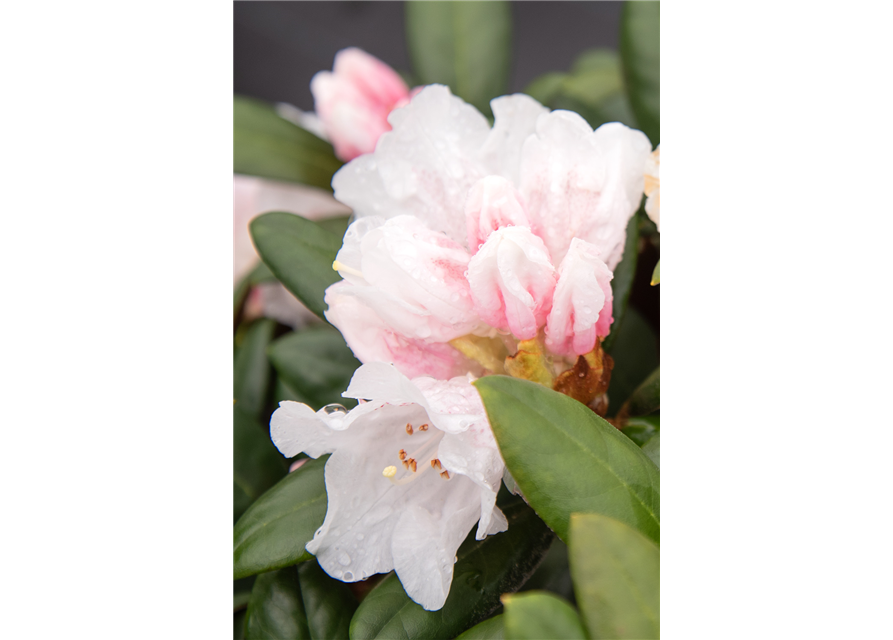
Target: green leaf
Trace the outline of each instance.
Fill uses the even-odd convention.
[[[255,322],[248,329],[236,354],[233,373],[234,389],[234,398],[238,407],[249,415],[259,416],[265,404],[270,381],[270,366],[265,350],[272,339],[276,324],[273,320],[264,319]]]
[[[316,221],[319,226],[339,238],[343,238],[351,221],[351,215],[328,218],[321,218]]]
[[[324,572],[316,561],[312,560],[304,563],[298,567],[298,572],[304,608],[307,613],[307,622],[311,637],[315,639],[347,639],[350,621],[358,605],[357,601],[347,584],[332,578]]]
[[[553,109],[566,109],[581,114],[594,129],[607,122],[618,121],[636,129],[637,123],[625,94],[623,76],[619,58],[616,52],[604,49],[591,49],[580,55],[568,73],[547,73],[537,78],[523,91]]]
[[[504,615],[500,614],[481,622],[469,629],[457,637],[456,640],[505,640],[504,621]]]
[[[630,104],[642,131],[649,137],[654,148],[660,143],[660,3],[655,1],[626,1],[623,6],[621,17],[620,47],[622,64]]]
[[[272,105],[253,99],[234,95],[233,109],[234,127],[233,143],[234,173],[258,176],[265,178],[292,181],[317,187],[331,191],[332,176],[343,164],[335,157],[332,145],[302,128],[280,117]]]
[[[234,613],[234,640],[244,640],[245,636],[245,623],[247,615],[247,610],[244,608]]]
[[[658,367],[640,384],[625,403],[619,414],[625,417],[629,415],[638,416],[647,415],[660,409],[660,368]]]
[[[659,469],[660,465],[660,435],[658,432],[644,444],[642,446],[642,450],[655,464]]]
[[[659,639],[659,548],[637,531],[618,521],[598,514],[574,514],[571,519],[570,532],[570,547],[571,569],[580,611],[591,639]]]
[[[296,569],[292,566],[281,570],[262,574],[256,580],[248,607],[245,636],[247,640],[311,640]]]
[[[502,600],[505,607],[505,636],[507,640],[587,640],[580,617],[571,605],[561,598],[547,592],[539,591],[532,591],[519,594],[504,596]]]
[[[327,504],[324,479],[324,465],[329,456],[323,456],[316,460],[309,460],[297,470],[288,474],[254,503],[237,522],[234,529],[234,579],[285,567],[305,561],[313,557],[304,547],[324,521]]]
[[[280,480],[286,473],[284,459],[272,443],[266,429],[251,415],[242,410],[237,405],[233,407],[234,463],[233,477],[234,481],[234,520],[238,520],[248,507],[266,491]]]
[[[508,2],[468,2],[412,1],[406,3],[406,32],[408,49],[415,73],[423,84],[439,83],[448,85],[455,94],[476,107],[487,116],[491,115],[489,100],[507,93],[510,65],[512,25],[510,8]]]
[[[638,214],[631,217],[627,224],[625,245],[622,258],[614,271],[613,278],[611,282],[613,298],[613,321],[610,332],[603,346],[608,351],[615,340],[623,321],[628,304],[638,260]]]
[[[655,267],[652,275],[651,284],[653,286],[660,284],[660,260],[659,260]]]
[[[546,526],[527,505],[517,498],[502,509],[509,522],[508,530],[477,542],[473,529],[458,551],[450,593],[442,609],[438,611],[427,611],[408,598],[395,573],[390,575],[374,588],[360,605],[350,625],[351,640],[396,638],[432,640],[441,638],[450,639],[490,614],[499,604],[500,595],[517,589],[533,571],[548,548],[553,536]]]
[[[338,331],[327,325],[320,325],[287,335],[271,344],[268,350],[270,360],[285,384],[309,400],[316,411],[326,404],[339,403],[349,407],[355,405],[356,401],[340,397],[346,389],[354,372],[361,364],[354,356]]]
[[[257,217],[250,222],[249,227],[254,244],[262,259],[279,281],[321,319],[326,308],[324,297],[326,288],[342,279],[331,267],[341,246],[341,239],[325,230],[315,223],[297,215],[283,212],[270,212]]]
[[[521,590],[522,592],[536,590],[549,591],[570,601],[574,599],[573,588],[569,567],[567,545],[556,537],[540,565]]]
[[[652,414],[648,416],[633,417],[628,419],[621,432],[641,447],[657,433],[659,433],[660,427],[660,419],[659,414]]]
[[[559,537],[567,541],[569,514],[580,511],[600,513],[614,517],[635,527],[654,540],[659,540],[659,470],[633,442],[583,404],[564,395],[530,381],[495,375],[483,377],[474,383],[480,393],[503,459],[528,502]]]
[[[612,356],[614,363],[608,392],[609,402],[609,414],[616,414],[635,390],[659,365],[657,337],[649,325],[634,307],[630,306],[625,310],[623,322],[618,329],[614,340],[605,350]]]

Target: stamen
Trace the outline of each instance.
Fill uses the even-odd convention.
[[[431,460],[431,464],[432,468],[441,468],[442,470],[442,466],[439,460],[440,459],[435,458]]]
[[[411,424],[409,423],[408,422],[405,428],[408,435],[413,435],[413,428]]]
[[[398,453],[398,455],[401,461],[405,460],[407,455],[404,449],[400,449]]]
[[[428,429],[428,423],[424,424],[419,427],[419,431],[427,431]]]
[[[408,460],[404,460],[402,463],[404,467],[404,468],[408,469],[410,464]]]
[[[359,271],[341,263],[337,260],[335,260],[332,265],[333,270],[340,273],[342,272],[362,278],[364,278],[363,274]]]
[[[417,470],[417,463],[415,459],[411,459],[410,458],[409,463],[412,468],[414,474]]]
[[[391,478],[395,476],[397,470],[395,466],[388,466],[383,470],[382,475],[387,478]]]
[[[450,475],[448,471],[444,470],[440,475],[441,477],[446,479],[447,480],[451,479],[450,478]]]

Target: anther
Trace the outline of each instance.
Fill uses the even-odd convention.
[[[395,466],[388,466],[383,470],[382,474],[384,477],[391,478],[395,476],[397,470]]]
[[[410,464],[411,463],[407,460],[404,460],[402,463],[404,467],[404,468],[408,469]]]
[[[442,466],[439,460],[440,459],[435,458],[430,461],[431,463],[432,468],[442,468]]]
[[[410,458],[409,461],[408,460],[414,474],[417,470],[417,463],[415,459]]]
[[[440,475],[441,477],[446,479],[448,480],[450,479],[450,475],[448,471],[444,470]]]
[[[405,428],[408,435],[412,435],[413,433],[413,428],[411,424],[409,423],[408,422]]]
[[[427,431],[428,429],[428,424],[426,423],[427,424],[423,424],[419,427],[419,431]]]
[[[398,453],[398,455],[401,461],[405,460],[407,455],[404,449],[401,449]]]

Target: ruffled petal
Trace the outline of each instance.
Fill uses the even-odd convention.
[[[472,258],[469,264],[468,278],[477,314],[491,326],[501,330],[507,330],[520,340],[534,338],[543,324],[551,307],[551,300],[556,281],[556,274],[543,241],[525,227],[505,227],[492,233],[482,248]]]
[[[451,94],[447,86],[431,85],[419,92],[407,106],[394,110],[388,118],[394,130],[381,136],[374,153],[356,159],[340,169],[333,178],[333,187],[338,200],[352,207],[358,217],[378,215],[388,218],[404,215],[415,215],[432,230],[442,232],[458,243],[466,242],[464,210],[465,199],[471,186],[486,173],[478,158],[480,149],[489,133],[488,121],[473,107]]]
[[[493,99],[490,103],[495,118],[494,125],[481,151],[481,160],[490,173],[497,174],[511,180],[515,185],[519,184],[519,174],[521,149],[528,136],[534,134],[537,118],[541,115],[549,113],[548,109],[526,94],[514,94]]]
[[[510,181],[503,177],[492,175],[479,180],[471,189],[465,207],[469,249],[472,254],[477,252],[493,231],[508,226],[518,226],[529,227],[530,224],[522,203],[522,198]]]
[[[546,327],[546,345],[553,353],[569,356],[586,354],[594,348],[596,337],[605,337],[609,332],[612,321],[612,305],[613,297],[610,283],[614,275],[600,258],[594,246],[575,237],[559,269],[559,277]]]
[[[544,240],[555,263],[561,263],[573,237],[578,237],[594,245],[609,268],[613,270],[623,254],[626,224],[640,204],[643,190],[644,163],[650,151],[650,143],[644,134],[618,123],[606,123],[593,132],[582,117],[569,111],[555,111],[537,119],[536,135],[528,138],[522,150],[519,190],[524,198],[533,231]]]

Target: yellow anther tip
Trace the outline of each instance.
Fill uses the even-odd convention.
[[[396,476],[397,468],[394,466],[387,466],[382,472],[382,476],[389,478]]]

